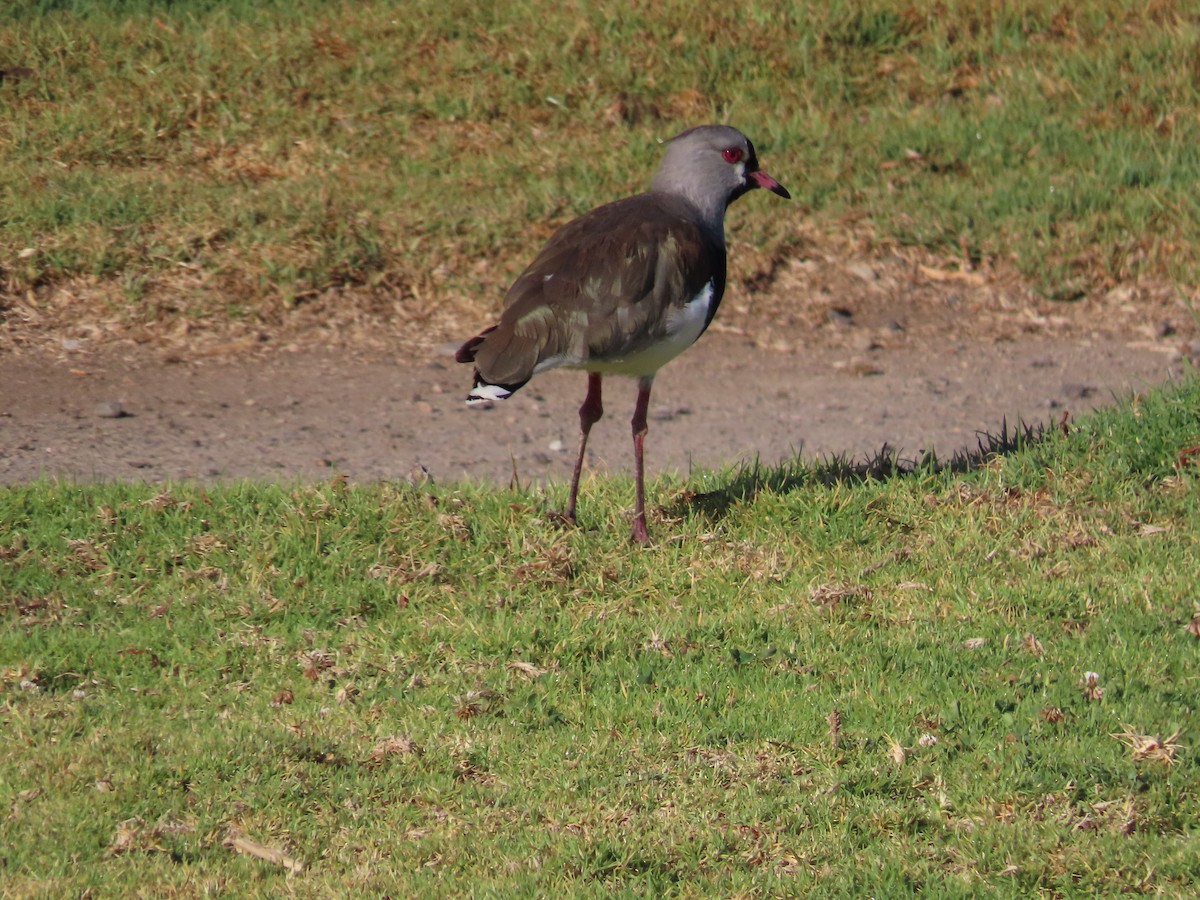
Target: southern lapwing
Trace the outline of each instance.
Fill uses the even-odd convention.
[[[602,416],[601,383],[607,373],[637,378],[638,392],[632,424],[637,492],[631,539],[643,543],[649,540],[645,516],[643,450],[651,385],[658,370],[697,340],[713,319],[722,297],[726,278],[725,210],[731,202],[753,189],[761,187],[790,200],[788,191],[759,167],[753,144],[733,127],[710,125],[690,128],[670,140],[648,191],[597,208],[561,227],[507,292],[500,320],[463,344],[456,353],[458,363],[475,363],[474,383],[466,402],[474,405],[507,398],[538,373],[561,366],[588,371],[588,393],[579,411],[581,434],[564,519],[574,523],[580,478],[589,431]]]

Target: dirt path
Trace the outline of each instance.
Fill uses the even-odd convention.
[[[1043,306],[1018,286],[992,278],[935,270],[897,259],[850,262],[812,258],[791,264],[763,293],[733,290],[709,335],[661,373],[655,387],[647,452],[652,474],[759,459],[768,464],[790,455],[871,454],[886,442],[910,458],[931,447],[943,456],[975,443],[977,431],[997,431],[1003,420],[1054,421],[1180,375],[1195,345],[1190,318],[1169,292],[1125,290],[1092,303]],[[289,349],[246,349],[189,355],[187,345],[150,347],[117,341],[99,345],[59,336],[0,354],[0,483],[43,477],[118,480],[326,479],[339,472],[356,481],[405,478],[423,466],[438,482],[470,477],[507,483],[515,470],[522,483],[569,476],[585,379],[580,373],[550,372],[493,410],[468,409],[463,402],[470,372],[452,362],[449,332],[400,343],[417,350],[388,356],[385,342],[323,342],[320,334],[289,342]],[[594,429],[589,461],[595,470],[630,471],[628,424],[634,393],[631,381],[606,381],[606,418]]]

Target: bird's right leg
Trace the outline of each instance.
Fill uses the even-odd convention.
[[[641,377],[638,383],[638,393],[632,424],[632,430],[635,461],[635,506],[631,537],[637,543],[645,544],[649,542],[649,537],[645,514],[644,441],[647,430],[647,412],[654,375]]]
[[[587,395],[579,410],[580,424],[580,437],[578,454],[574,467],[568,503],[564,516],[567,521],[575,524],[578,491],[588,437],[592,425],[602,417],[603,413],[601,394],[602,376],[598,373],[589,373]]]

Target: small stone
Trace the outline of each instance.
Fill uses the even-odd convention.
[[[866,282],[873,282],[878,280],[879,276],[876,270],[871,266],[864,262],[855,262],[850,264],[846,267],[848,272]]]
[[[865,360],[852,360],[846,368],[846,371],[850,374],[861,377],[879,376],[884,374],[884,370],[879,366]]]
[[[884,345],[875,338],[870,336],[860,339],[858,349],[863,352],[873,352],[884,349]]]
[[[124,407],[122,403],[118,401],[105,401],[97,404],[94,411],[96,416],[100,418],[109,418],[116,419],[126,417],[130,415]]]
[[[1161,321],[1154,326],[1154,334],[1156,338],[1161,339],[1175,335],[1177,330],[1174,324],[1169,321]]]
[[[1078,400],[1085,399],[1096,393],[1096,387],[1084,384],[1071,382],[1065,382],[1062,387],[1063,391],[1069,399]]]
[[[828,321],[835,326],[842,326],[847,327],[853,324],[853,311],[847,308],[841,307],[831,307],[827,312]]]
[[[556,453],[561,453],[566,451],[566,443],[561,438],[557,438],[549,442],[548,449]]]

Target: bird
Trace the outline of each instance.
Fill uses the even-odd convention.
[[[746,193],[761,188],[789,200],[789,191],[761,168],[752,142],[740,131],[728,125],[700,125],[686,129],[666,142],[660,163],[646,191],[599,206],[560,227],[507,291],[498,320],[461,345],[455,355],[457,362],[474,365],[473,384],[466,401],[471,405],[489,405],[512,395],[538,373],[562,366],[587,372],[587,393],[579,410],[580,434],[567,505],[560,518],[575,525],[579,485],[589,433],[603,414],[602,381],[607,374],[635,378],[637,393],[632,423],[636,498],[630,539],[643,545],[649,541],[645,510],[644,445],[651,388],[658,370],[693,344],[712,322],[724,293],[727,269],[724,217],[728,206]]]

